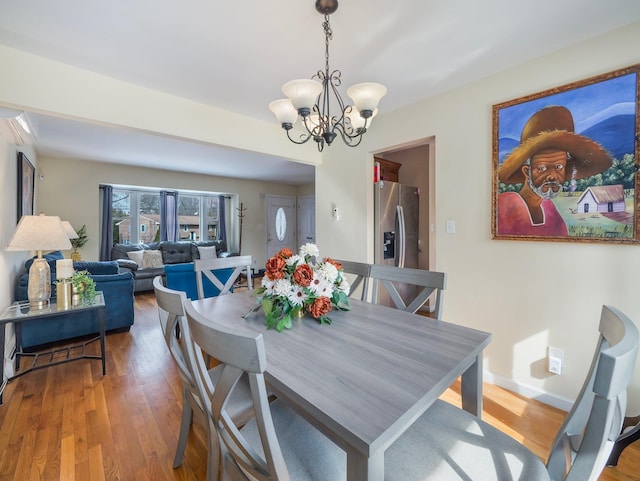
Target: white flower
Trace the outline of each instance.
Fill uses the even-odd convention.
[[[291,292],[293,288],[291,282],[287,279],[280,279],[275,281],[273,288],[273,293],[274,295],[287,297]]]
[[[340,282],[337,287],[338,287],[338,289],[346,294],[349,294],[350,286],[349,282],[343,276]]]
[[[306,262],[305,261],[303,257],[299,255],[294,255],[286,259],[286,263],[288,266],[299,265],[300,265]]]
[[[318,257],[319,255],[319,250],[317,246],[315,244],[311,243],[306,243],[300,247],[300,251],[299,252],[300,256],[306,257],[307,256],[314,257]]]
[[[332,264],[328,262],[324,262],[318,267],[318,271],[322,277],[331,283],[335,282],[338,276],[338,271],[336,267]]]
[[[266,276],[265,275],[262,279],[261,285],[265,288],[265,294],[269,295],[273,294],[274,284],[275,286],[275,281],[274,281],[270,279]]]
[[[332,284],[321,276],[314,272],[314,277],[309,287],[310,290],[317,296],[323,296],[331,298],[333,293],[333,288]]]
[[[308,295],[304,293],[303,287],[295,285],[292,290],[287,297],[290,303],[294,306],[301,306],[308,299]]]

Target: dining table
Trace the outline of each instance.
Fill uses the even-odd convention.
[[[262,333],[267,357],[265,376],[270,391],[293,407],[301,415],[346,452],[347,481],[384,481],[384,452],[407,428],[431,406],[456,379],[461,378],[462,408],[478,416],[482,414],[482,352],[492,339],[490,333],[412,313],[354,299],[349,299],[350,311],[331,310],[328,314],[333,323],[323,325],[308,315],[295,320],[291,328],[280,332],[266,328],[264,315],[260,309],[256,310],[257,300],[249,291],[191,301],[196,310],[212,322],[232,328],[249,329]]]

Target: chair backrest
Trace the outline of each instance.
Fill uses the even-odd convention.
[[[239,276],[244,270],[246,275],[248,288],[252,290],[251,267],[253,258],[249,255],[244,256],[233,256],[224,258],[204,259],[198,259],[194,261],[194,268],[196,275],[196,281],[199,299],[205,298],[203,280],[203,276],[205,277],[220,290],[220,295],[224,295],[228,294]],[[224,283],[219,279],[214,271],[220,269],[228,269],[233,268],[234,270],[230,277]]]
[[[443,291],[446,287],[447,277],[446,273],[409,268],[402,268],[387,265],[373,264],[369,273],[374,282],[373,295],[374,302],[378,302],[380,284],[384,287],[397,308],[409,312],[415,312],[426,303],[428,299],[435,297],[434,314],[436,319],[442,319],[443,299]],[[418,287],[419,293],[405,302],[394,283],[409,284]]]
[[[366,263],[341,260],[335,260],[341,264],[345,273],[355,275],[355,279],[351,282],[348,294],[351,298],[361,283],[362,287],[360,298],[360,300],[366,301],[368,296],[370,271],[371,265]]]
[[[161,276],[156,276],[153,281],[153,285],[158,307],[159,318],[165,340],[171,354],[178,367],[179,373],[183,382],[184,387],[188,389],[191,393],[197,396],[198,394],[193,375],[193,367],[190,365],[186,350],[186,346],[184,342],[180,342],[179,335],[184,339],[184,335],[188,328],[185,317],[184,308],[184,302],[187,298],[184,292],[169,289],[163,285]]]
[[[635,364],[639,339],[638,330],[633,322],[621,312],[611,306],[603,306],[599,329],[600,333],[595,354],[587,378],[577,399],[559,430],[553,443],[547,465],[550,476],[555,481],[596,481],[600,475],[611,452],[615,441],[620,432],[624,418],[626,406],[626,390],[631,378]]]
[[[226,453],[225,466],[234,479],[255,479],[261,481],[291,481],[289,476],[276,434],[272,418],[264,376],[267,361],[262,333],[234,330],[218,325],[195,310],[190,300],[184,304],[190,332],[190,339],[188,343],[188,354],[196,368],[195,375],[201,398],[205,400],[206,410],[223,443]],[[244,374],[248,375],[256,422],[262,444],[264,455],[259,454],[245,438],[228,413],[226,404],[239,380]],[[223,371],[214,389],[204,363],[203,352],[212,355],[224,363]]]

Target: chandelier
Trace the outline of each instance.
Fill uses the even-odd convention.
[[[346,146],[354,147],[360,144],[363,135],[371,124],[371,120],[377,113],[377,105],[387,91],[386,86],[376,83],[362,83],[354,85],[346,91],[355,106],[346,105],[338,91],[341,84],[341,70],[329,70],[329,41],[333,36],[328,16],[338,9],[338,0],[316,0],[315,6],[317,11],[324,16],[323,28],[325,35],[325,69],[319,71],[310,79],[299,79],[288,82],[282,87],[282,91],[289,98],[276,100],[269,104],[269,108],[275,115],[290,140],[297,144],[303,144],[312,138],[317,144],[318,150],[322,151],[325,143],[330,146],[339,133]],[[306,131],[301,133],[299,138],[292,137],[291,132],[299,116]],[[337,103],[337,114],[331,115],[331,102]],[[331,101],[331,93],[336,100]]]

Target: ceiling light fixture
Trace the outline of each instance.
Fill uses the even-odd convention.
[[[316,0],[315,6],[317,11],[324,15],[323,27],[325,34],[325,69],[319,71],[310,79],[291,80],[282,87],[282,91],[289,98],[272,101],[268,106],[287,133],[287,137],[296,144],[302,144],[313,138],[321,152],[325,143],[329,146],[339,133],[346,145],[354,147],[360,144],[363,135],[371,123],[371,118],[377,114],[377,105],[387,91],[386,86],[376,83],[362,83],[354,85],[347,90],[347,95],[354,101],[354,106],[345,104],[337,89],[341,84],[341,70],[329,71],[329,41],[333,36],[328,16],[338,9],[338,0]],[[290,135],[297,118],[300,117],[307,132],[301,132],[299,140]],[[340,112],[332,116],[330,112],[330,96],[332,92]]]

